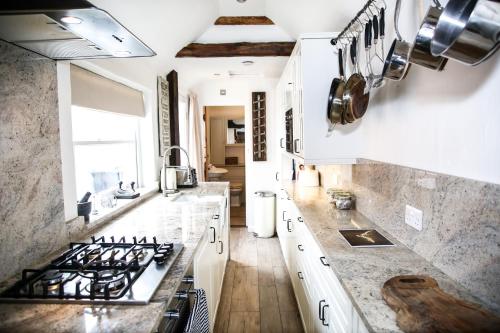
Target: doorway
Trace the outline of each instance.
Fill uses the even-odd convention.
[[[245,110],[244,106],[204,106],[206,142],[206,160],[205,169],[207,181],[226,181],[230,183],[230,204],[231,226],[246,226],[246,221],[245,174]]]

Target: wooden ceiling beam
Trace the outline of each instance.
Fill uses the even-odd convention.
[[[237,43],[228,43],[210,44],[192,43],[180,50],[176,55],[177,58],[183,58],[187,57],[196,58],[225,57],[265,57],[290,56],[296,42],[258,42],[254,43],[248,42],[239,42]]]
[[[274,25],[274,22],[265,16],[221,16],[215,21],[214,25]]]

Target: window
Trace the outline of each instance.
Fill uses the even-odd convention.
[[[95,110],[76,106],[72,106],[72,124],[77,198],[80,199],[86,192],[97,193],[117,188],[120,180],[129,185],[132,181],[137,183],[138,175],[138,135],[139,117]]]

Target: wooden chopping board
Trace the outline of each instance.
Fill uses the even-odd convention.
[[[382,289],[382,294],[385,301],[397,314],[397,324],[404,331],[408,333],[416,333],[445,332],[449,333],[464,332],[476,333],[483,332],[500,332],[500,318],[494,314],[483,309],[478,305],[466,302],[449,295],[440,289],[435,279],[424,275],[407,275],[394,277],[386,281]]]

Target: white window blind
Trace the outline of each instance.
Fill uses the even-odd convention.
[[[142,92],[82,68],[75,65],[71,65],[71,84],[72,104],[78,106],[91,109],[108,111],[117,113],[144,117],[145,113],[143,96]]]

